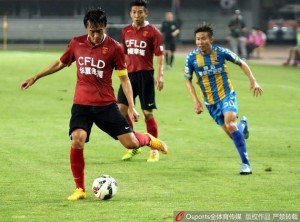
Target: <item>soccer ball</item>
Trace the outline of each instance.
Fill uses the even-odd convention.
[[[112,198],[117,192],[117,183],[115,179],[112,176],[108,175],[101,175],[100,177],[96,178],[93,182],[92,186],[92,190],[95,196],[100,199],[103,200],[107,200]]]

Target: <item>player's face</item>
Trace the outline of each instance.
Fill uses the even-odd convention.
[[[204,54],[208,54],[210,52],[212,43],[213,41],[213,37],[210,37],[208,33],[206,32],[198,32],[197,34],[196,32],[195,38],[195,42],[197,46],[201,51]]]
[[[95,24],[88,22],[86,30],[87,30],[89,40],[95,45],[101,43],[104,37],[106,27],[101,24]]]
[[[167,12],[165,16],[166,21],[173,21],[174,20],[173,15],[171,12]]]
[[[134,25],[134,26],[139,27],[143,26],[144,22],[148,15],[147,10],[143,7],[145,6],[132,6],[130,13],[130,16]]]

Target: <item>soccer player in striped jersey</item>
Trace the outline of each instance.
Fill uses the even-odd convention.
[[[194,102],[194,109],[197,114],[201,114],[203,111],[203,107],[197,95],[192,82],[193,75],[197,76],[196,77],[204,98],[204,102],[211,116],[218,125],[222,127],[225,132],[233,141],[240,156],[242,164],[240,172],[241,175],[251,174],[252,170],[249,162],[245,140],[249,135],[246,117],[243,117],[239,124],[237,124],[238,108],[236,94],[232,83],[229,77],[229,72],[226,61],[228,61],[238,65],[248,78],[250,82],[250,89],[256,97],[262,94],[263,90],[257,82],[248,65],[235,54],[231,51],[225,48],[220,47],[213,44],[214,39],[213,34],[213,30],[210,25],[205,24],[195,29],[194,35],[197,48],[190,52],[186,58],[185,71],[186,86]]]
[[[133,91],[133,96],[134,102],[138,95],[145,121],[147,132],[157,138],[158,136],[158,126],[152,110],[156,109],[155,92],[155,86],[160,92],[163,88],[163,66],[164,60],[163,39],[159,30],[154,26],[149,23],[146,19],[148,15],[147,3],[143,0],[135,0],[130,3],[130,16],[133,23],[127,26],[122,29],[122,43],[125,53],[129,79],[130,79]],[[129,123],[133,128],[133,123],[129,117],[128,119],[128,102],[121,86],[118,93],[118,104],[120,109],[124,116],[126,116]],[[122,160],[128,160],[140,153],[140,149],[135,150],[127,150],[125,154],[123,155]],[[155,162],[159,160],[159,154],[156,149],[152,149],[147,160],[149,162]],[[157,68],[156,70],[157,74],[154,80],[154,73],[153,60],[154,54],[157,58]]]
[[[89,140],[90,135],[93,124],[113,138],[118,139],[123,146],[128,149],[137,149],[143,146],[150,146],[150,148],[159,150],[163,153],[167,154],[167,146],[161,141],[147,133],[145,134],[134,132],[120,111],[117,105],[112,84],[112,75],[114,68],[119,78],[129,104],[129,115],[131,119],[137,119],[138,115],[134,108],[131,85],[127,73],[125,59],[125,55],[120,44],[110,37],[105,34],[107,19],[105,12],[101,9],[92,9],[86,13],[83,21],[86,29],[87,34],[75,37],[71,40],[64,54],[52,64],[34,76],[24,81],[21,86],[21,89],[26,89],[35,83],[38,79],[54,73],[70,65],[75,61],[77,69],[77,79],[71,114],[69,129],[69,135],[71,139],[70,160],[71,169],[76,188],[73,194],[68,197],[68,200],[77,200],[86,198],[84,175],[85,162],[83,153],[85,145]]]

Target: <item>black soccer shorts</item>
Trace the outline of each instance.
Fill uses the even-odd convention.
[[[129,73],[129,78],[132,86],[134,103],[135,103],[136,97],[139,96],[140,103],[142,111],[143,110],[149,110],[156,109],[155,92],[154,71],[152,70],[150,71],[142,71]],[[128,107],[128,102],[121,85],[120,86],[118,93],[118,103],[127,105]]]
[[[115,139],[117,139],[117,136],[127,133],[133,132],[125,117],[121,113],[116,103],[110,105],[104,106],[93,106],[73,104],[71,112],[71,117],[69,127],[69,135],[71,139],[72,132],[76,129],[84,129],[87,133],[87,138],[85,142],[88,142],[92,127],[94,122],[99,128]]]

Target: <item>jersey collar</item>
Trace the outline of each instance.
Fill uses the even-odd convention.
[[[89,40],[89,36],[87,34],[87,38],[86,41],[91,45],[95,47],[96,47],[102,44],[105,40],[107,36],[105,33],[104,36],[101,42],[95,45]]]
[[[145,27],[150,24],[149,21],[144,21],[144,22],[143,26],[139,27],[141,28]],[[137,29],[136,25],[135,27],[133,22],[132,24],[132,28],[133,26],[136,30]]]

